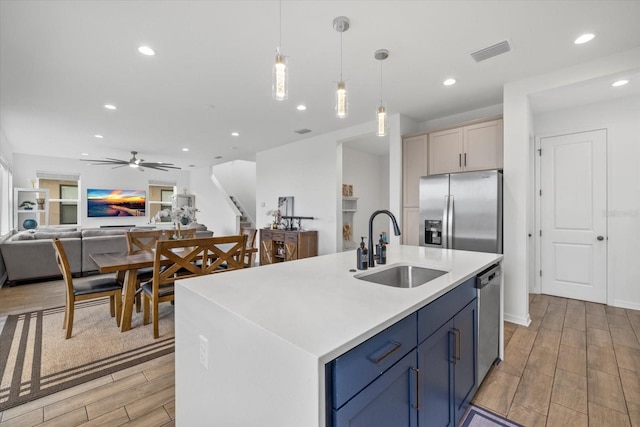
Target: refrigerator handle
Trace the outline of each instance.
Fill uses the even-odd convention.
[[[444,199],[443,219],[442,230],[442,248],[447,250],[449,243],[449,239],[448,235],[449,229],[448,221],[449,219],[448,215],[449,207],[449,196],[445,194]]]
[[[454,196],[450,194],[449,198],[447,214],[448,218],[447,219],[447,248],[453,249],[453,236],[454,226],[453,222],[454,204]]]

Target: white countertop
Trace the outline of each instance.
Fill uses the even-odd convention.
[[[364,271],[349,272],[356,267],[356,252],[352,251],[275,264],[226,273],[205,276],[179,281],[178,286],[201,296],[207,304],[211,303],[255,325],[310,354],[321,362],[326,363],[435,299],[492,264],[502,259],[502,255],[496,254],[407,246],[389,245],[387,249],[387,264],[370,268],[367,272],[378,271],[398,263],[402,263],[448,271],[448,273],[416,288],[401,289],[356,279],[353,276]]]

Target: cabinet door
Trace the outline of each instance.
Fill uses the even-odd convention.
[[[273,263],[273,241],[269,240],[261,239],[260,246],[260,264],[265,265]]]
[[[420,388],[419,407],[419,426],[454,426],[454,422],[451,403],[453,396],[453,366],[451,362],[453,339],[453,321],[448,321],[427,339],[418,346],[418,360]]]
[[[403,139],[403,207],[419,207],[419,182],[421,176],[426,176],[428,172],[427,167],[427,134]]]
[[[405,208],[403,210],[402,238],[403,245],[408,245],[419,246],[419,208],[415,207]]]
[[[462,164],[463,144],[463,133],[462,128],[458,128],[432,133],[429,135],[428,168],[430,175],[443,173],[458,172],[463,170]]]
[[[464,127],[464,151],[463,162],[464,170],[468,171],[494,169],[501,169],[503,166],[503,130],[502,119]]]
[[[298,259],[298,246],[297,242],[285,241],[284,245],[285,251],[285,261],[296,260]]]
[[[455,419],[456,423],[460,420],[467,408],[472,397],[477,389],[477,299],[475,299],[458,313],[453,320],[454,340],[455,338],[453,359],[454,367],[454,389]]]
[[[333,427],[401,427],[417,425],[417,373],[416,369],[417,363],[416,349],[414,349],[368,386],[339,409],[333,411]]]

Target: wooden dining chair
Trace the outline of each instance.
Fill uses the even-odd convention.
[[[119,327],[120,323],[122,294],[122,284],[114,277],[106,277],[91,279],[74,284],[68,260],[63,244],[58,238],[54,238],[53,243],[56,255],[56,262],[62,274],[66,287],[66,297],[65,314],[63,324],[63,329],[66,329],[66,339],[71,338],[73,325],[75,304],[77,301],[81,301],[106,297],[110,298],[110,311],[111,317],[116,317],[116,322]]]
[[[244,258],[246,242],[246,235],[173,240],[158,240],[156,244],[153,272],[153,279],[141,286],[143,298],[143,324],[149,324],[150,311],[152,316],[154,338],[159,338],[158,315],[158,307],[160,303],[174,300],[174,281],[181,279],[230,271],[244,268]]]
[[[252,267],[255,261],[256,254],[258,250],[255,245],[257,232],[257,229],[253,228],[248,228],[240,227],[240,234],[247,235],[247,240],[245,252],[245,258],[244,263],[246,268]]]
[[[140,231],[126,231],[127,247],[127,251],[129,255],[137,254],[143,252],[151,252],[154,250],[156,241],[160,240],[164,238],[164,230],[142,230]],[[136,283],[135,304],[137,313],[141,312],[141,306],[140,285],[145,282],[151,280],[153,276],[153,267],[145,267],[137,270],[136,277]]]

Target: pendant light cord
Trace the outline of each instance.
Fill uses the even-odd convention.
[[[343,79],[342,75],[343,76],[342,72],[343,68],[343,37],[342,39],[343,34],[341,31],[340,36],[340,53],[341,51],[340,60],[340,80],[342,83]]]
[[[282,0],[279,0],[279,38],[278,53],[280,53],[282,45]]]
[[[380,74],[380,104],[382,107],[382,98],[383,100],[382,93],[382,84],[383,80],[382,73],[382,59],[380,62],[380,69],[381,67]]]

